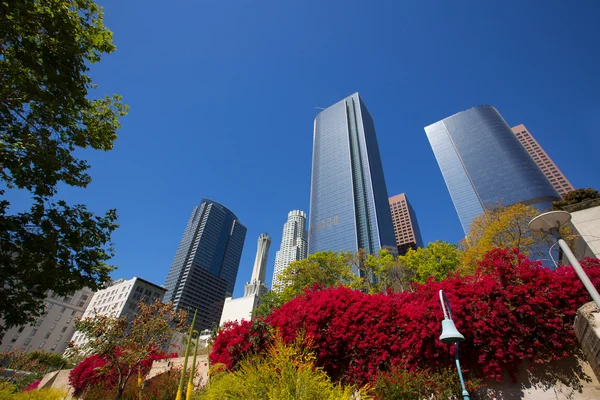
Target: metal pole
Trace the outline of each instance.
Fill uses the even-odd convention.
[[[556,234],[559,231],[555,228],[553,228],[552,233],[558,240],[559,245],[568,259],[580,279],[596,304],[600,310],[600,295],[574,255],[567,244],[560,235],[560,233]]]
[[[467,390],[466,389],[460,365],[458,353],[458,343],[455,343],[455,360],[458,372],[462,390],[462,395],[464,400],[470,400],[469,394]]]
[[[461,368],[459,360],[458,349],[458,344],[459,343],[455,342],[455,360],[461,385],[462,391],[463,400],[470,400],[469,394],[465,386]],[[440,290],[439,293],[441,305],[443,310],[444,318],[452,320],[452,314],[450,304],[443,290]],[[447,311],[445,310],[447,306]]]

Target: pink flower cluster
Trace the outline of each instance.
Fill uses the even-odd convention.
[[[463,366],[482,377],[500,380],[503,370],[514,376],[525,359],[539,364],[569,356],[575,347],[573,324],[576,310],[591,299],[571,267],[560,267],[553,271],[527,259],[516,250],[496,249],[486,255],[475,275],[463,277],[456,275],[439,282],[431,280],[424,284],[416,284],[412,292],[369,295],[343,287],[322,290],[313,288],[274,311],[266,320],[267,325],[278,330],[286,341],[292,341],[301,330],[313,338],[318,362],[332,378],[359,384],[374,380],[380,371],[389,371],[392,365],[412,370],[418,367],[438,370],[453,364],[453,347],[440,342],[442,314],[438,293],[442,288],[450,301],[456,326],[466,339],[460,347]],[[268,330],[257,329],[264,321],[230,324],[218,334],[210,357],[212,362],[222,362],[231,369],[247,352],[260,352],[268,339]],[[585,259],[582,263],[595,286],[600,285],[600,260]]]

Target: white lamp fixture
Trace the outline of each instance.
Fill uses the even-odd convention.
[[[571,214],[565,211],[551,211],[540,215],[531,220],[528,226],[531,231],[550,234],[556,238],[558,243],[584,285],[599,309],[600,309],[600,295],[585,272],[567,244],[562,237],[560,233],[560,228],[571,220]]]

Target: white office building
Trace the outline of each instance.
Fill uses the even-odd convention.
[[[276,252],[275,264],[273,276],[272,289],[276,290],[282,283],[278,278],[285,268],[293,261],[305,259],[307,256],[307,240],[306,213],[299,210],[294,210],[289,212],[287,221],[284,225],[280,250]]]
[[[49,291],[45,300],[45,312],[33,323],[8,329],[1,338],[0,353],[18,349],[25,352],[44,351],[60,354],[66,350],[68,342],[71,338],[75,330],[73,324],[75,317],[81,317],[92,299],[93,294],[90,289],[85,288],[66,296],[59,296],[55,293]]]
[[[110,315],[118,318],[124,316],[131,320],[137,310],[137,305],[139,301],[143,299],[147,302],[153,302],[157,299],[162,300],[165,293],[166,289],[138,277],[134,277],[129,280],[120,279],[112,282],[110,286],[95,293],[84,312],[82,318],[90,318],[96,315]],[[75,332],[73,336],[73,342],[79,346],[85,343],[86,339],[84,335],[79,332]]]

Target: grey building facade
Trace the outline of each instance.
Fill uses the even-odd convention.
[[[93,292],[88,288],[84,288],[66,296],[60,296],[51,291],[47,292],[44,311],[42,315],[36,318],[35,322],[21,326],[17,326],[7,330],[0,339],[0,353],[18,349],[25,352],[46,351],[61,354],[65,351],[75,331],[74,324],[75,319],[82,317],[93,296]]]
[[[396,246],[386,187],[373,120],[359,94],[355,93],[322,111],[314,120],[314,134],[308,238],[308,252],[311,254],[318,251],[355,251],[363,249],[372,254],[384,246],[395,253]]]
[[[198,312],[194,329],[199,331],[211,328],[219,323],[225,298],[232,296],[247,229],[240,222],[233,212],[217,202],[204,198],[199,206],[195,207],[189,220],[164,286],[167,291],[164,297],[164,302],[172,302],[177,310],[186,310],[191,315],[197,308]]]
[[[506,206],[519,203],[533,206],[541,211],[548,209],[552,201],[561,200],[560,196],[522,145],[509,126],[493,106],[482,105],[460,112],[424,128],[436,158],[465,233],[469,233],[471,222],[486,209],[500,204]]]

